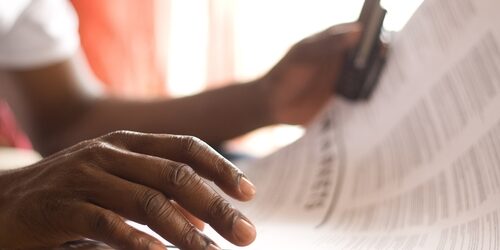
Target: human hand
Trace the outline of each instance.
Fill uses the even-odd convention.
[[[324,31],[306,38],[294,45],[275,67],[257,81],[268,104],[272,123],[307,124],[328,100],[334,91],[334,87],[340,76],[347,54],[357,43],[360,37],[360,26],[354,22],[331,27]]]
[[[252,199],[256,190],[237,168],[199,139],[186,136],[143,134],[131,132],[115,132],[96,139],[85,141],[49,157],[29,167],[0,174],[0,249],[9,248],[21,249],[59,246],[65,242],[86,238],[102,241],[118,249],[165,249],[158,240],[129,226],[123,218],[146,224],[157,233],[182,249],[217,249],[216,244],[188,221],[174,202],[197,217],[208,223],[225,238],[235,244],[241,246],[250,244],[256,238],[256,231],[247,218],[234,208],[208,185],[205,179],[214,181],[225,193],[239,200],[246,201]]]

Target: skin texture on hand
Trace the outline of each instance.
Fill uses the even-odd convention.
[[[207,181],[212,181],[230,196],[242,201],[250,200],[255,194],[254,187],[237,168],[202,141],[193,137],[158,134],[148,134],[120,131],[96,139],[88,140],[46,158],[35,164],[19,170],[0,173],[0,249],[8,248],[23,249],[54,247],[70,241],[86,238],[102,241],[117,249],[164,249],[159,241],[125,224],[125,218],[147,225],[160,235],[182,249],[215,249],[216,244],[191,223],[200,224],[198,218],[208,223],[225,238],[235,244],[242,246],[250,244],[256,237],[255,228],[247,218],[234,208],[208,185]]]
[[[284,57],[264,76],[260,79],[263,95],[267,95],[269,112],[273,118],[273,123],[296,124],[304,125],[308,123],[331,97],[334,92],[334,88],[342,70],[348,52],[356,46],[360,36],[360,26],[354,22],[331,27],[322,32],[306,38],[294,45]]]

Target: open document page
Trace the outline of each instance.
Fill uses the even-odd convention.
[[[258,230],[257,241],[246,249],[349,249],[437,249],[441,250],[500,249],[500,0],[426,0],[392,44],[392,51],[378,87],[369,102],[352,104],[338,99],[332,100],[297,142],[265,158],[244,166],[244,170],[257,187],[258,193],[253,203],[235,203],[256,225]],[[223,247],[229,249],[237,248],[218,237],[215,232],[208,230],[208,234]]]
[[[258,229],[257,241],[247,249],[438,249],[442,250],[469,249],[500,249],[500,0],[428,0],[423,3],[392,45],[392,53],[378,87],[368,103],[351,104],[335,98],[297,142],[268,157],[246,166],[244,170],[258,188],[256,200],[248,204],[235,204],[254,221]],[[222,243],[223,248],[236,248],[232,245]]]

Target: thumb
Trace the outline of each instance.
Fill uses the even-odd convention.
[[[338,25],[331,28],[332,29],[327,32],[331,32],[332,36],[337,41],[332,41],[332,43],[336,44],[335,47],[340,50],[349,50],[355,48],[359,43],[361,39],[363,29],[361,23],[348,23],[346,24]]]
[[[313,36],[313,40],[317,40],[312,48],[321,54],[330,56],[345,52],[351,50],[356,47],[361,39],[362,33],[362,26],[358,23],[347,23],[333,26]]]

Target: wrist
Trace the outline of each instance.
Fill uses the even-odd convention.
[[[246,84],[252,89],[251,92],[255,101],[255,107],[257,111],[258,116],[259,116],[258,120],[262,122],[262,126],[266,126],[273,125],[277,123],[275,108],[272,101],[272,91],[271,85],[266,78],[262,77]]]

